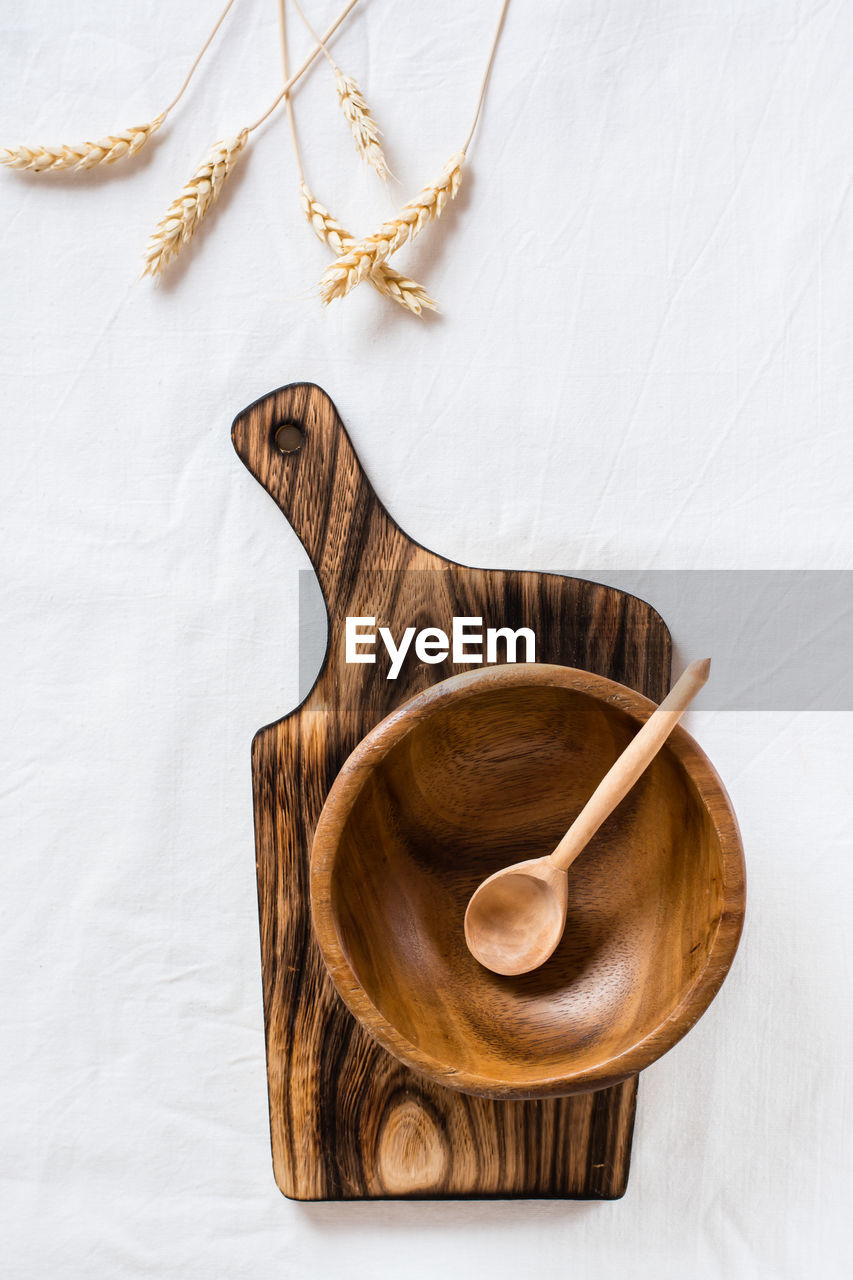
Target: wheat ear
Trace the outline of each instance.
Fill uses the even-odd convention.
[[[369,278],[374,288],[382,295],[390,298],[414,314],[420,316],[424,309],[437,310],[435,301],[420,284],[403,276],[386,263],[381,263]],[[355,237],[343,227],[313,195],[304,180],[301,185],[301,201],[305,216],[318,238],[338,255],[345,253],[356,241]]]
[[[244,129],[238,136],[215,143],[205,160],[193,174],[178,197],[172,203],[150,238],[145,254],[145,264],[142,275],[157,276],[195,233],[206,214],[218,198],[227,179],[248,138],[248,130]]]
[[[298,0],[293,0],[294,6],[309,32],[322,46],[323,52],[335,75],[335,83],[339,104],[348,123],[358,151],[365,162],[372,167],[379,177],[386,181],[391,175],[380,142],[381,133],[356,80],[342,71],[330,53],[303,11]]]
[[[39,173],[62,170],[88,170],[102,164],[112,164],[119,160],[136,155],[163,123],[167,115],[163,112],[148,124],[138,125],[114,135],[109,135],[96,142],[86,142],[74,145],[19,147],[0,149],[0,163],[16,170],[27,170]]]
[[[465,157],[465,152],[457,152],[446,164],[438,180],[425,188],[402,208],[396,217],[385,222],[376,233],[354,243],[327,268],[320,281],[320,294],[323,302],[327,304],[336,298],[343,297],[366,278],[374,275],[378,267],[382,264],[405,243],[415,238],[428,223],[439,218],[448,200],[454,198],[460,186]]]
[[[391,176],[380,142],[381,133],[372,116],[368,105],[361,92],[357,81],[337,68],[335,74],[335,83],[340,106],[348,123],[358,151],[366,163],[385,181]]]

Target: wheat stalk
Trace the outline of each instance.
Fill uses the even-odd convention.
[[[286,110],[299,179],[301,203],[305,217],[319,239],[337,254],[343,253],[356,240],[314,196],[307,184],[303,169],[302,158],[291,95],[287,93],[285,99]],[[389,298],[419,317],[424,309],[435,310],[437,305],[422,285],[401,275],[385,263],[371,277],[371,282],[379,293]],[[290,80],[285,0],[278,0],[283,71],[286,83]]]
[[[260,117],[236,136],[214,144],[205,160],[193,174],[178,197],[172,203],[150,237],[145,253],[145,264],[141,276],[158,276],[195,233],[206,214],[218,198],[226,180],[245,146],[250,134],[260,128],[322,51],[322,41],[318,43],[296,73],[289,78],[284,87]],[[327,41],[356,4],[358,0],[347,0],[346,5],[322,38]]]
[[[336,298],[345,296],[366,278],[372,278],[380,266],[405,243],[415,238],[428,223],[439,219],[449,199],[453,199],[458,191],[467,154],[480,117],[508,7],[509,0],[501,0],[500,9],[469,132],[460,150],[450,158],[437,182],[426,187],[393,218],[383,223],[378,232],[349,246],[323,274],[319,286],[322,301],[327,304]]]
[[[465,152],[457,152],[446,164],[438,180],[425,188],[402,208],[395,218],[385,221],[376,233],[352,244],[325,271],[320,282],[320,294],[323,302],[327,304],[336,298],[343,297],[366,278],[372,277],[380,266],[407,241],[413,240],[428,223],[439,219],[448,200],[454,198],[459,189],[465,158]]]
[[[150,238],[145,254],[145,264],[142,275],[157,276],[195,233],[206,214],[218,198],[226,180],[248,139],[248,130],[244,128],[238,136],[215,143],[205,160],[197,169],[184,187],[180,195],[172,203]]]
[[[358,151],[366,163],[371,166],[380,178],[387,180],[391,175],[379,140],[381,133],[372,116],[368,105],[361,92],[357,81],[336,67],[335,72],[335,82],[340,106],[348,123]]]
[[[370,282],[379,293],[390,298],[419,317],[424,309],[437,310],[436,303],[421,285],[403,276],[386,263],[381,263],[370,277]],[[304,180],[301,184],[301,201],[305,216],[318,238],[338,255],[345,253],[349,247],[356,243],[356,238],[340,224],[321,203],[317,201]]]
[[[27,170],[39,173],[70,169],[76,171],[91,169],[102,164],[112,164],[119,160],[135,156],[160,127],[167,116],[165,111],[147,124],[138,125],[114,135],[109,135],[96,142],[86,142],[74,145],[19,147],[0,149],[0,163],[16,170]]]
[[[342,71],[319,36],[297,0],[293,0],[294,6],[312,37],[322,46],[323,52],[334,73],[339,104],[348,123],[358,151],[365,162],[373,168],[380,178],[387,180],[391,175],[380,142],[381,132],[372,116],[369,106],[362,94],[357,81]]]
[[[249,133],[253,132],[262,125],[277,108],[282,101],[288,98],[290,90],[301,77],[321,52],[327,53],[325,46],[359,0],[347,0],[346,5],[334,21],[321,37],[317,37],[317,43],[309,56],[298,71],[287,79],[285,84],[271,104],[258,120],[249,127]]]
[[[157,131],[183,96],[199,64],[220,28],[235,0],[227,0],[225,7],[192,65],[178,93],[169,105],[152,121],[103,138],[96,142],[86,142],[76,145],[70,145],[4,148],[0,150],[0,163],[16,170],[27,170],[39,173],[67,170],[81,171],[135,156]]]

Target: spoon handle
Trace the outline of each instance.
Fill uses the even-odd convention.
[[[706,682],[710,671],[710,659],[696,660],[689,665],[669,693],[642,727],[602,780],[550,857],[551,862],[560,870],[566,871],[602,824],[618,805],[659,751],[688,706]]]

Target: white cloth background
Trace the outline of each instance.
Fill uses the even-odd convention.
[[[851,568],[853,7],[842,0],[554,0],[513,4],[458,207],[398,261],[433,289],[444,315],[419,324],[365,289],[326,312],[309,293],[328,257],[303,224],[283,117],[258,137],[196,243],[160,288],[136,279],[146,236],[211,142],[257,117],[280,84],[274,0],[239,0],[215,49],[161,139],[124,170],[77,180],[0,173],[3,605],[1,1159],[4,1272],[11,1277],[378,1277],[767,1278],[850,1274],[851,715],[695,712],[690,724],[729,785],[747,844],[750,908],[741,950],[722,994],[687,1040],[642,1075],[630,1189],[621,1203],[292,1204],[274,1188],[269,1155],[249,765],[251,735],[296,700],[297,577],[307,560],[284,519],[232,452],[229,422],[251,400],[290,380],[317,380],[335,399],[377,490],[404,528],[426,545],[471,564],[529,568]],[[401,184],[390,197],[359,167],[322,64],[297,94],[309,182],[340,219],[363,231],[438,171],[466,133],[498,2],[364,0],[335,46],[342,64],[364,83]],[[149,119],[171,98],[215,17],[217,2],[3,0],[0,48],[0,142],[78,140]],[[307,9],[321,23],[339,6],[316,0]],[[293,19],[295,56],[308,42]]]

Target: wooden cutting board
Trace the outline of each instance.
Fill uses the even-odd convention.
[[[532,627],[537,637],[537,660],[584,668],[627,684],[659,702],[669,687],[671,641],[666,625],[648,604],[612,588],[551,574],[478,570],[458,565],[423,548],[402,532],[375,496],[332,402],[317,386],[296,383],[265,396],[236,418],[232,437],[241,460],[279,505],[308,552],[320,582],[329,615],[329,644],[322,671],[309,696],[295,711],[257,733],[252,747],[259,907],[272,1149],[276,1182],[287,1197],[304,1200],[410,1197],[527,1197],[618,1198],[626,1189],[637,1088],[636,1077],[611,1088],[563,1099],[510,1102],[476,1098],[435,1086],[405,1068],[372,1040],[346,1010],[326,973],[311,927],[308,871],[312,836],[327,793],[347,755],[377,722],[413,693],[464,668],[449,661],[427,666],[410,655],[396,681],[385,678],[381,653],[375,666],[344,662],[345,617],[374,617],[398,638],[405,626],[451,628],[453,616],[482,617],[484,626]]]

